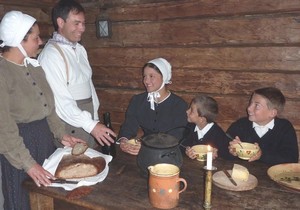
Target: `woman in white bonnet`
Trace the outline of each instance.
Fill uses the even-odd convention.
[[[4,200],[4,209],[9,210],[25,210],[30,209],[28,192],[21,185],[24,180],[31,177],[38,186],[42,185],[47,186],[51,184],[51,180],[56,178],[47,171],[40,165],[54,152],[55,148],[53,142],[55,138],[60,141],[65,145],[72,146],[77,142],[83,142],[83,141],[64,134],[64,130],[60,120],[56,115],[53,95],[47,82],[43,71],[36,60],[31,58],[37,56],[38,49],[42,42],[39,36],[39,28],[34,18],[19,11],[11,11],[4,16],[0,24],[0,47],[3,49],[0,57],[0,96],[1,100],[0,105],[0,154],[2,174],[2,180]]]
[[[175,136],[178,140],[182,138],[184,129],[172,129],[181,126],[186,126],[187,122],[186,111],[188,107],[187,103],[180,97],[168,90],[166,84],[171,84],[172,71],[170,63],[165,58],[156,58],[146,63],[143,68],[143,82],[146,92],[133,96],[128,107],[126,112],[125,121],[122,125],[119,134],[119,140],[121,143],[120,147],[123,151],[134,155],[138,154],[140,147],[132,147],[127,144],[125,144],[128,139],[135,138],[140,127],[143,130],[144,136],[160,132],[164,132],[171,130],[168,134]]]

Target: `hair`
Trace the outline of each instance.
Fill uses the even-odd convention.
[[[282,112],[284,108],[285,104],[286,101],[284,96],[281,91],[277,88],[273,87],[267,87],[263,88],[257,89],[252,93],[251,99],[254,94],[260,95],[266,99],[267,99],[267,105],[269,109],[275,108],[278,112]]]
[[[70,12],[75,12],[75,14],[83,13],[85,12],[83,7],[77,1],[73,0],[61,0],[53,7],[52,12],[52,21],[55,31],[59,30],[58,29],[57,18],[62,18],[65,22]]]
[[[28,31],[24,37],[22,41],[26,41],[28,40],[28,36],[32,33],[33,29],[32,31],[33,26],[37,24],[37,21],[35,21]],[[7,52],[13,47],[9,46],[3,46],[5,47],[1,48],[0,52],[2,53]],[[4,40],[0,40],[0,43],[4,42],[2,41]]]
[[[218,114],[218,105],[216,101],[216,100],[211,97],[204,95],[198,95],[192,99],[191,104],[193,103],[196,105],[197,109],[198,115],[206,118],[208,124],[209,123],[214,122]]]
[[[155,64],[151,63],[147,63],[143,66],[142,71],[143,72],[145,71],[143,70],[147,67],[153,68],[155,70],[161,75],[162,75],[162,72],[160,70]]]

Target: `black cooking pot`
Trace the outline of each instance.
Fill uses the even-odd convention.
[[[137,159],[137,164],[140,169],[143,176],[146,177],[148,176],[148,167],[160,163],[167,163],[176,165],[180,168],[183,162],[182,154],[179,147],[181,140],[179,140],[175,137],[171,135],[164,133],[155,133],[157,134],[152,134],[142,138],[141,143],[141,147],[138,154]]]

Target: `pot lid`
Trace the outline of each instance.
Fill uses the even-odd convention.
[[[163,133],[159,133],[155,134],[152,134],[147,136],[142,139],[142,142],[147,146],[157,148],[167,148],[176,146],[179,144],[179,140],[175,137],[171,135]]]

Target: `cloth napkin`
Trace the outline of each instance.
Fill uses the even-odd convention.
[[[84,154],[91,158],[98,157],[102,157],[105,159],[106,163],[105,169],[100,173],[95,176],[91,177],[84,178],[78,179],[69,179],[75,181],[80,181],[76,184],[67,184],[53,183],[49,186],[54,187],[61,187],[68,191],[72,190],[81,186],[88,186],[93,185],[99,182],[102,182],[106,177],[108,175],[109,169],[108,163],[112,161],[112,156],[103,154],[95,150],[88,148],[85,152]],[[64,155],[68,155],[71,154],[72,148],[70,147],[65,147],[63,148],[58,148],[49,158],[44,161],[43,166],[44,169],[49,171],[50,173],[54,175],[57,167]]]

